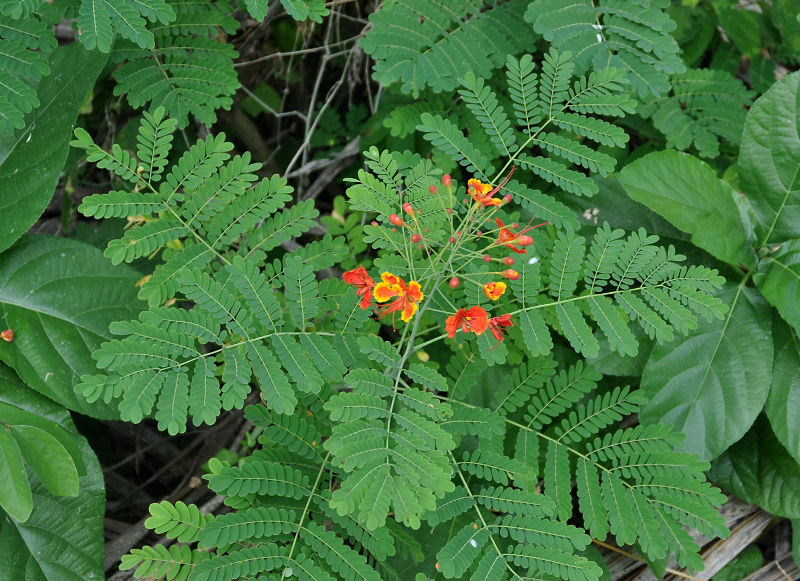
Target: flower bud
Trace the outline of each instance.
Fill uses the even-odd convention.
[[[423,250],[424,247],[423,244],[418,244],[418,249]]]
[[[430,186],[429,187],[429,191],[431,194],[435,194],[437,193],[437,189],[436,186],[432,185]]]
[[[503,263],[508,266],[512,266],[513,265],[515,261],[514,257],[510,256],[508,256],[503,259]]]
[[[373,220],[371,223],[371,226],[375,227],[379,227],[377,226],[379,225],[377,221]]]
[[[414,215],[414,211],[410,203],[407,202],[403,204],[403,211],[410,215]]]
[[[456,237],[454,236],[450,236],[448,240],[448,241],[450,244],[454,244],[456,241]]]
[[[527,235],[520,235],[516,240],[517,244],[521,245],[522,246],[529,246],[533,243],[533,239],[531,236]]]
[[[12,342],[14,339],[14,331],[11,329],[7,329],[0,332],[0,338],[5,341],[8,342]],[[458,279],[453,279],[456,280]]]
[[[450,175],[448,174],[444,174],[442,178],[442,182],[444,186],[448,187],[451,186],[452,180]]]
[[[503,198],[503,202],[507,204],[511,202],[513,198],[511,194],[506,194]]]
[[[491,261],[491,257],[489,254],[485,254],[483,257],[484,262],[488,262],[487,263]]]
[[[418,234],[412,234],[411,239],[412,243],[419,243],[421,240],[421,236]]]
[[[451,208],[446,208],[446,210],[445,210],[447,214],[451,214],[453,213],[453,209]]]
[[[394,228],[394,227],[390,230],[394,233],[398,232],[397,231],[397,228]]]
[[[427,228],[424,228],[424,232],[429,232],[429,228],[425,227]]]
[[[456,277],[452,277],[449,282],[449,286],[454,289],[458,288],[460,283],[460,280]]]
[[[389,219],[390,223],[396,226],[403,226],[404,222],[397,214],[391,214]]]
[[[511,228],[515,230],[519,228],[519,223],[515,222],[513,224],[512,222]]]
[[[504,277],[510,280],[516,280],[519,278],[519,274],[516,270],[510,269],[506,269],[502,274]]]
[[[476,232],[477,236],[482,236],[483,234],[482,230],[479,230]]]

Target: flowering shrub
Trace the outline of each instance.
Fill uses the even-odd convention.
[[[540,572],[568,579],[598,580],[603,569],[584,553],[592,537],[637,544],[650,559],[662,559],[672,552],[683,566],[702,568],[696,543],[682,528],[687,524],[711,536],[728,534],[715,508],[725,497],[703,480],[704,462],[673,450],[680,438],[662,425],[621,429],[616,424],[646,401],[637,390],[607,380],[574,355],[557,364],[555,348],[596,355],[600,337],[621,354],[635,354],[638,344],[630,325],[660,342],[697,325],[695,315],[721,316],[726,307],[709,292],[723,282],[715,270],[680,264],[685,258],[642,231],[627,234],[604,223],[589,244],[552,211],[534,237],[532,223],[548,203],[517,181],[468,178],[466,187],[424,158],[374,149],[365,152],[366,165],[348,190],[351,209],[364,212],[364,239],[373,249],[338,279],[314,276],[350,258],[342,238],[307,239],[290,253],[281,245],[311,229],[317,214],[310,201],[288,206],[292,191],[280,177],[258,179],[247,155],[231,157],[223,135],[200,141],[170,167],[166,167],[174,126],[158,112],[141,123],[138,158],[120,150],[103,151],[79,129],[73,142],[131,186],[86,198],[80,210],[88,215],[128,217],[135,225],[105,250],[111,261],[130,261],[162,249],[166,260],[141,281],[140,296],[152,305],[134,321],[112,324],[111,331],[122,337],[105,343],[93,354],[104,374],[86,375],[75,390],[89,401],[116,402],[124,418],[135,422],[152,415],[170,433],[183,432],[188,424],[213,423],[222,410],[242,407],[255,381],[261,401],[245,411],[259,434],[259,448],[238,467],[211,461],[208,483],[235,512],[206,518],[193,506],[165,503],[151,507],[150,526],[185,544],[133,550],[122,562],[142,577],[178,575],[197,581],[234,579],[266,573],[304,579],[396,579],[395,567],[417,563],[419,580],[436,572],[457,579],[471,569],[498,580],[508,571]],[[435,144],[446,131],[449,144],[460,142],[453,128],[436,119],[422,129]],[[581,527],[572,524],[572,479],[576,480]],[[520,228],[521,203],[538,208],[527,225]],[[497,382],[478,381],[493,366],[504,370]],[[519,154],[506,163],[546,165]]]

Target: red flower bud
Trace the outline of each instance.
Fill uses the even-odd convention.
[[[393,228],[390,230],[394,233],[397,232],[397,228]]]
[[[529,246],[533,243],[533,239],[531,236],[527,235],[522,235],[518,237],[516,241],[518,245],[525,246]]]
[[[456,240],[455,236],[450,236],[448,240],[449,243],[453,244],[457,241]]]
[[[479,236],[482,236],[483,234],[484,233],[480,230],[479,230],[475,233]]]
[[[512,266],[514,264],[515,260],[512,256],[508,256],[503,259],[503,263],[508,266]]]
[[[515,222],[513,224],[512,222],[511,228],[515,230],[519,228],[519,223]]]
[[[424,228],[425,233],[426,232],[429,232],[429,228],[425,227],[427,228]]]
[[[452,181],[451,176],[448,174],[444,174],[442,178],[442,184],[448,187],[451,185]]]
[[[418,249],[423,250],[424,247],[423,244],[418,244]]]
[[[458,287],[460,283],[459,279],[456,277],[452,277],[449,282],[449,286],[454,289],[458,288]]]
[[[453,209],[451,208],[446,208],[446,210],[445,210],[447,214],[451,214],[453,213]]]
[[[429,187],[429,191],[431,194],[435,194],[437,193],[437,189],[436,186],[432,185],[430,186]]]
[[[407,202],[403,204],[403,211],[410,215],[414,215],[414,211],[410,203]]]
[[[396,226],[403,226],[404,222],[402,218],[401,218],[396,214],[391,214],[389,219],[390,223]]]
[[[412,243],[419,243],[421,240],[421,236],[418,234],[412,234],[411,239]]]
[[[519,278],[519,274],[516,270],[510,269],[506,269],[502,274],[504,277],[510,280],[516,280]]]
[[[371,226],[376,227],[379,225],[377,221],[373,220],[371,223]]]
[[[506,194],[503,198],[503,202],[507,204],[511,202],[513,198],[511,194]]]
[[[486,254],[483,256],[483,260],[488,263],[489,262],[491,261],[491,256],[488,254]]]

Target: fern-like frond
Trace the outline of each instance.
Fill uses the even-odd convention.
[[[668,75],[683,72],[685,68],[679,54],[679,46],[670,34],[676,26],[667,13],[665,3],[647,0],[633,4],[620,0],[537,0],[529,5],[524,18],[559,51],[570,51],[576,55],[577,70],[580,74],[594,66],[596,71],[611,66],[625,70],[633,88],[643,97],[649,94],[660,96],[669,90]]]
[[[324,0],[281,0],[281,3],[288,14],[294,19],[298,21],[310,20],[314,22],[321,23],[323,18],[329,14],[329,10],[325,5]],[[254,0],[248,0],[251,2]]]
[[[150,6],[152,12],[148,16],[151,21],[159,20],[159,25],[140,29],[138,20],[131,17],[129,30],[120,30],[123,37],[133,40],[137,46],[120,46],[113,51],[116,61],[127,61],[115,71],[116,84],[115,95],[126,95],[129,103],[136,108],[150,104],[151,113],[161,106],[181,129],[187,126],[190,112],[201,122],[210,125],[216,121],[216,109],[228,109],[232,103],[231,95],[240,87],[232,64],[237,54],[229,43],[219,42],[215,37],[221,29],[230,34],[236,29],[237,23],[225,8],[226,3],[206,6],[196,3],[173,1],[168,3],[127,0],[115,4],[114,10],[103,0],[84,0],[84,4],[95,3],[100,7],[82,16],[87,22],[93,17],[119,19],[133,7]],[[95,35],[99,46],[104,47],[106,35],[104,30]],[[103,14],[104,6],[108,14]]]
[[[43,13],[44,7],[38,2],[13,2],[0,7],[3,17],[0,21],[0,132],[11,133],[24,126],[24,115],[40,105],[35,86],[38,81],[51,73],[47,58],[57,44],[51,25]]]
[[[212,556],[206,551],[192,549],[187,545],[172,545],[168,548],[163,545],[157,545],[153,547],[147,546],[140,549],[132,549],[130,553],[123,556],[119,569],[125,571],[135,568],[134,575],[139,578],[147,578],[156,580],[167,579],[171,581],[175,579],[186,579],[196,566]]]
[[[692,69],[671,76],[671,92],[660,97],[648,100],[640,110],[642,116],[652,119],[656,128],[666,136],[668,148],[684,150],[694,147],[702,157],[714,158],[720,155],[720,139],[735,146],[740,145],[747,110],[752,103],[752,94],[739,79],[725,71],[713,69]]]
[[[182,543],[196,542],[200,530],[213,519],[213,515],[203,515],[195,504],[187,505],[180,501],[173,503],[163,501],[159,503],[152,503],[149,508],[150,516],[145,522],[145,526],[158,534],[163,534]]]
[[[384,6],[370,17],[373,27],[361,42],[364,49],[376,62],[373,77],[385,85],[401,82],[400,90],[416,97],[426,86],[437,92],[455,89],[465,70],[472,70],[476,76],[489,76],[494,69],[502,65],[507,54],[518,54],[524,47],[525,29],[522,20],[526,3],[522,1],[513,1],[482,10],[482,4],[459,0],[445,5],[429,0],[399,0]]]
[[[462,82],[464,89],[459,91],[468,108],[476,117],[500,152],[509,157],[518,149],[515,135],[505,112],[498,104],[497,97],[485,83],[483,79],[477,77],[469,70]]]

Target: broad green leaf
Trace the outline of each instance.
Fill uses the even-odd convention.
[[[34,426],[20,425],[13,426],[11,431],[15,438],[26,463],[33,472],[52,493],[62,496],[78,496],[79,479],[77,468],[65,447],[60,444],[51,434]]]
[[[739,50],[752,59],[760,53],[761,47],[761,32],[763,25],[760,19],[760,15],[753,11],[739,8],[738,2],[731,2],[727,0],[715,0],[713,4],[719,18],[720,24],[726,34]]]
[[[782,244],[773,253],[769,254],[759,262],[758,269],[754,274],[754,281],[766,299],[775,306],[784,319],[796,329],[800,331],[800,240],[793,240]]]
[[[798,133],[798,121],[800,114],[798,87],[800,83],[800,72],[795,72],[785,77],[758,99],[749,112],[745,126],[739,160],[739,178],[741,187],[753,206],[756,219],[761,229],[758,234],[759,244],[773,244],[786,241],[800,235],[800,137]]]
[[[744,221],[735,202],[737,194],[733,188],[717,176],[715,171],[706,163],[686,153],[669,150],[649,154],[625,167],[620,173],[619,179],[630,197],[655,211],[681,230],[690,234],[693,243],[719,259],[734,265],[745,264],[753,267],[755,263],[748,239],[753,227]]]
[[[135,282],[140,276],[130,267],[110,265],[97,248],[64,238],[30,236],[22,239],[13,247],[0,255],[0,326],[14,330],[14,342],[2,344],[0,359],[12,367],[29,386],[70,409],[102,419],[119,418],[119,410],[100,401],[89,404],[72,390],[75,380],[82,375],[98,373],[91,353],[112,336],[107,329],[112,321],[135,319],[142,303],[136,297]]]
[[[793,547],[792,551],[794,560],[796,564],[800,564],[800,519],[792,520],[793,540]]]
[[[715,483],[748,502],[757,504],[767,511],[775,515],[794,519],[800,518],[800,496],[797,492],[800,488],[800,464],[794,461],[776,438],[767,419],[762,414],[743,438],[712,463],[709,478]]]
[[[735,286],[728,284],[717,295],[731,308],[723,320],[698,320],[698,328],[680,341],[655,346],[643,374],[641,386],[650,401],[640,409],[641,424],[669,423],[687,436],[681,446],[705,460],[714,459],[745,434],[766,401],[771,380],[773,349],[771,337],[772,323],[769,306],[755,290],[742,285]]]
[[[38,98],[42,105],[26,116],[24,128],[11,135],[0,133],[0,234],[0,251],[5,250],[25,233],[40,215],[53,195],[69,149],[69,142],[78,112],[85,98],[107,60],[108,55],[86,50],[76,43],[67,47],[59,47],[50,56],[50,66],[53,72],[39,83]]]
[[[775,355],[770,392],[766,404],[766,412],[776,436],[796,461],[800,462],[800,341],[797,332],[776,316],[773,334]]]
[[[28,520],[22,523],[0,510],[0,579],[18,581],[83,581],[103,578],[103,530],[102,523],[105,503],[102,473],[97,459],[86,441],[75,429],[69,414],[64,408],[24,386],[8,367],[0,363],[0,402],[16,405],[28,411],[38,413],[42,421],[54,423],[66,433],[74,446],[81,454],[80,463],[86,472],[80,479],[80,495],[76,497],[56,496],[45,487],[35,475],[29,473],[32,491],[33,510]]]
[[[27,478],[21,452],[14,436],[5,426],[0,426],[0,454],[3,460],[0,464],[0,507],[18,520],[27,520],[33,507],[31,490]]]
[[[747,548],[718,572],[714,576],[714,581],[740,581],[763,566],[764,560],[763,554],[757,545],[752,545]]]
[[[70,433],[54,421],[41,415],[39,405],[25,405],[19,396],[21,392],[37,404],[45,400],[46,405],[59,407],[26,387],[12,369],[0,362],[0,445],[4,453],[4,462],[0,464],[0,477],[4,481],[0,488],[0,506],[20,521],[26,521],[32,508],[31,489],[24,465],[34,472],[53,494],[77,496],[79,471],[85,474],[85,467],[82,462],[80,449]],[[63,409],[63,416],[68,417]]]

